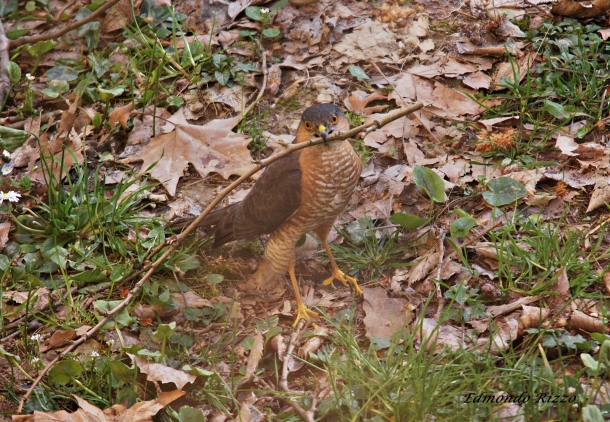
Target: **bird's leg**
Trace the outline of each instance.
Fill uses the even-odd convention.
[[[294,268],[294,263],[292,263],[289,268],[289,274],[295,294],[297,302],[296,319],[293,326],[297,325],[300,319],[309,320],[311,316],[315,317],[319,317],[319,314],[307,308],[303,302],[299,291],[299,287],[296,278]]]
[[[361,295],[363,293],[362,289],[358,286],[357,279],[349,276],[342,272],[338,267],[331,252],[330,248],[325,238],[322,240],[322,244],[327,254],[333,270],[331,277],[324,281],[323,284],[327,285],[331,284],[334,279],[336,279],[343,283],[345,286],[349,286],[348,282],[352,284],[357,295]]]

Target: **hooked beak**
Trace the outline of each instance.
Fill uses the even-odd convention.
[[[318,131],[324,142],[324,144],[328,144],[326,140],[329,134],[325,126],[321,124],[321,125],[318,126]]]

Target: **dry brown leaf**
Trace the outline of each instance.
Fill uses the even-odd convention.
[[[408,287],[411,287],[413,283],[423,280],[438,264],[439,258],[439,253],[436,247],[426,253],[410,271],[409,276],[407,282]]]
[[[11,223],[9,222],[2,222],[4,223],[0,223],[0,249],[5,247],[7,242],[8,242],[8,236],[11,225]]]
[[[605,204],[610,201],[610,187],[609,178],[603,178],[598,178],[593,191],[588,207],[586,211],[588,213]]]
[[[133,109],[133,105],[134,104],[130,103],[121,107],[116,107],[110,112],[108,116],[108,121],[113,128],[116,124],[116,123],[120,123],[121,127],[125,130],[127,128],[128,120]]]
[[[597,179],[597,175],[593,173],[584,174],[578,171],[570,169],[566,169],[562,167],[550,167],[546,169],[544,176],[550,179],[563,182],[573,188],[579,188],[596,184]]]
[[[380,100],[386,100],[388,96],[376,91],[369,95],[362,91],[355,91],[346,99],[345,104],[349,111],[353,112],[353,113],[370,115],[374,113],[382,112],[389,105],[383,105],[371,107],[366,107],[369,102]]]
[[[545,308],[541,308],[533,306],[522,305],[522,312],[519,318],[519,336],[522,336],[525,330],[533,328],[539,328],[542,324],[550,314],[550,310]]]
[[[433,93],[433,105],[446,112],[448,116],[477,115],[485,109],[461,92],[450,88],[440,82],[436,82]]]
[[[264,339],[261,333],[256,333],[254,336],[254,340],[248,357],[245,375],[245,379],[249,379],[254,376],[254,374],[258,366],[263,354]]]
[[[609,294],[610,296],[610,272],[606,272],[603,276],[602,280],[608,296]]]
[[[213,304],[207,299],[201,297],[194,292],[190,290],[183,293],[171,293],[172,298],[178,307],[181,308],[187,307],[200,309],[206,307],[213,308]]]
[[[606,333],[606,328],[604,324],[597,318],[588,315],[580,311],[574,310],[570,318],[570,328],[573,329],[582,330],[590,333],[595,332],[602,333]]]
[[[166,109],[158,107],[149,106],[145,108],[143,115],[138,115],[136,114],[133,120],[133,128],[128,137],[126,151],[120,156],[124,157],[130,155],[137,151],[129,150],[130,147],[147,145],[150,141],[153,134],[153,120],[155,123],[155,133],[157,134],[162,133],[163,126],[165,126],[167,119],[171,117],[169,113]]]
[[[102,23],[102,29],[104,33],[116,31],[123,28],[132,22],[134,18],[133,13],[134,10],[139,10],[142,0],[120,0],[117,4],[108,11]]]
[[[75,331],[70,329],[60,329],[55,331],[45,344],[40,346],[40,351],[45,352],[49,350],[63,346],[71,342],[71,340],[75,339],[77,336]]]
[[[396,35],[390,30],[386,24],[380,24],[374,21],[370,21],[357,28],[351,33],[345,35],[341,41],[332,47],[337,51],[352,59],[359,60],[371,60],[393,55],[400,48],[396,40]]]
[[[405,99],[412,100],[416,98],[416,91],[413,78],[410,73],[405,73],[395,82],[395,89],[389,94],[388,99],[391,100],[395,100],[399,104],[403,104]]]
[[[511,397],[504,392],[499,392],[493,395],[495,396],[498,403],[504,403],[496,407],[493,412],[492,417],[493,420],[504,421],[509,422],[525,422],[521,408],[520,404],[513,402],[506,402],[506,399],[501,398],[502,396]]]
[[[213,120],[201,126],[188,123],[185,119],[183,109],[181,109],[168,120],[175,129],[171,132],[155,137],[143,150],[123,162],[127,163],[142,160],[142,171],[146,171],[152,164],[157,163],[150,171],[151,176],[161,182],[165,187],[170,195],[175,196],[178,181],[190,162],[202,178],[212,172],[216,172],[226,179],[232,175],[242,175],[252,167],[250,153],[247,146],[251,140],[245,136],[231,131],[239,123],[240,117]]]
[[[541,299],[544,296],[526,296],[528,297],[523,297],[511,303],[504,305],[488,306],[485,310],[486,313],[492,317],[501,315],[512,312],[520,308],[524,305],[535,302]]]
[[[559,295],[550,295],[548,300],[551,307],[555,312],[559,311],[561,309],[566,307],[567,302],[571,299],[570,286],[568,278],[566,268],[561,268],[557,270],[558,276],[555,282],[551,288],[551,290],[557,292]]]
[[[502,90],[506,89],[502,84],[502,79],[506,78],[509,81],[514,82],[515,71],[513,62],[502,62],[497,65],[496,72],[493,76],[492,81],[493,85],[490,89],[495,90]],[[517,60],[518,65],[517,74],[521,81],[525,75],[529,74],[530,69],[535,62],[538,54],[530,53]]]
[[[252,418],[252,413],[249,407],[249,406],[248,402],[244,401],[240,404],[240,408],[237,416],[235,420],[237,422],[251,422]]]
[[[488,351],[490,340],[492,345],[491,351],[495,352],[510,349],[511,342],[517,339],[519,334],[519,322],[516,314],[512,314],[505,317],[496,318],[492,320],[491,339],[487,339],[481,338],[477,340],[479,351]]]
[[[324,343],[325,337],[329,334],[329,329],[323,326],[314,325],[314,329],[313,334],[316,334],[311,337],[306,341],[304,345],[300,347],[297,354],[304,359],[308,359],[311,353],[315,353],[320,347]]]
[[[463,340],[466,336],[462,329],[447,324],[446,323],[437,328],[438,322],[431,318],[425,318],[421,325],[421,329],[417,326],[416,335],[423,344],[425,340],[427,350],[434,346],[433,352],[436,353],[440,352],[443,348],[443,346],[447,346],[454,351],[466,347]]]
[[[404,309],[407,304],[407,300],[400,298],[389,298],[385,289],[381,288],[363,288],[363,309],[366,315],[363,321],[366,328],[366,336],[369,338],[375,337],[384,338],[391,338],[393,333],[403,328],[406,323],[406,313]]]
[[[185,391],[175,390],[174,391],[162,393],[157,399],[153,400],[140,402],[128,409],[124,406],[119,404],[106,409],[103,411],[78,396],[73,395],[77,401],[80,407],[76,412],[70,413],[63,411],[48,413],[36,411],[31,415],[14,415],[11,420],[21,422],[131,422],[152,422],[155,415],[168,404],[185,395]]]
[[[463,78],[462,82],[466,85],[474,89],[489,89],[491,84],[491,77],[481,71],[477,71],[468,75]]]
[[[269,341],[269,345],[270,349],[276,352],[278,359],[283,362],[285,358],[285,354],[287,347],[286,341],[283,335],[279,334],[272,337]]]
[[[131,354],[127,355],[137,364],[140,371],[147,375],[148,381],[155,382],[157,381],[163,384],[174,383],[180,390],[186,383],[192,383],[196,380],[196,376],[187,373],[158,363],[150,362],[147,360]]]

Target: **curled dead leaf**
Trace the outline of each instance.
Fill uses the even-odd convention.
[[[573,329],[579,329],[588,332],[593,333],[591,332],[605,333],[606,329],[605,325],[597,318],[588,315],[580,311],[576,310],[572,312],[570,320],[570,327]]]
[[[519,336],[522,336],[525,330],[533,328],[538,328],[548,317],[550,313],[549,309],[532,306],[522,305],[522,312],[519,318]]]

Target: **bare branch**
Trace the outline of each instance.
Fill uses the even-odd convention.
[[[68,32],[94,20],[100,16],[107,10],[119,2],[121,0],[111,0],[87,17],[57,30],[42,34],[26,37],[20,37],[19,39],[10,41],[9,45],[11,49],[25,44],[55,39],[60,37]]]

